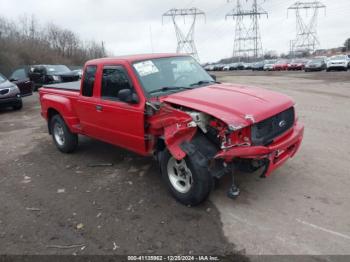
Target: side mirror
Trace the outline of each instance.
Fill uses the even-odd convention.
[[[140,102],[139,101],[137,94],[131,91],[133,90],[130,89],[123,89],[119,91],[118,96],[119,100],[124,102],[132,104],[136,104]]]
[[[216,75],[210,74],[211,77],[216,81],[217,81],[217,79]]]

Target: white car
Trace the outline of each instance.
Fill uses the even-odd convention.
[[[343,71],[347,71],[348,69],[349,61],[349,57],[346,55],[337,55],[329,58],[327,62],[327,72],[334,70],[340,71],[339,70]]]
[[[265,64],[263,70],[266,71],[273,71],[275,63],[278,61],[276,60],[265,60]]]

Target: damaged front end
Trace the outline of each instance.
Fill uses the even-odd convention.
[[[290,109],[259,123],[255,123],[254,116],[246,115],[247,124],[229,124],[208,114],[184,107],[164,102],[148,103],[146,113],[146,131],[148,138],[148,147],[150,151],[157,151],[167,149],[176,160],[180,160],[188,156],[198,165],[205,168],[212,177],[219,178],[225,175],[232,175],[232,185],[229,191],[229,196],[233,198],[239,195],[239,190],[234,182],[234,175],[236,170],[241,170],[245,172],[254,172],[262,168],[262,177],[269,176],[273,171],[284,163],[288,158],[293,157],[299,148],[302,140],[304,127],[296,122],[294,108]]]

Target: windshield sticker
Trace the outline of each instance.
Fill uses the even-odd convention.
[[[141,77],[150,75],[159,72],[159,69],[155,66],[153,62],[149,60],[150,61],[146,61],[134,64],[134,67],[137,71]]]

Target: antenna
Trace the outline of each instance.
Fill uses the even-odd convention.
[[[196,8],[182,9],[175,9],[171,9],[162,15],[162,21],[166,17],[171,17],[173,22],[177,39],[177,48],[176,53],[186,53],[192,55],[195,59],[199,60],[198,52],[194,41],[194,37],[196,21],[198,16],[205,16],[204,12]],[[190,28],[187,32],[179,26],[178,19],[180,17],[184,19],[184,23],[186,22],[186,18],[190,18],[191,24]]]

